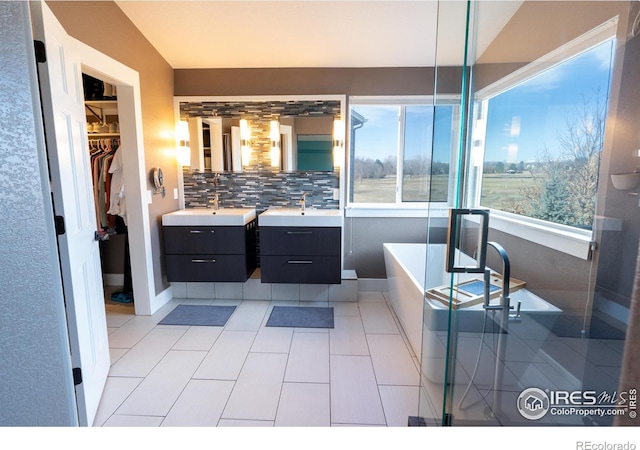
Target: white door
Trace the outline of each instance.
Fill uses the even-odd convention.
[[[44,2],[32,2],[32,11],[35,39],[45,42],[47,62],[38,65],[55,215],[64,217],[65,233],[58,237],[58,241],[73,367],[81,370],[82,382],[76,386],[76,394],[80,425],[92,425],[109,370],[110,363],[99,247],[93,235],[97,231],[84,104],[84,99],[80,61],[74,55],[73,42]]]

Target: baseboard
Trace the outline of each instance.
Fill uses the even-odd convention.
[[[172,287],[170,286],[164,290],[151,299],[151,315],[157,311],[162,307],[172,300],[173,296],[172,291]]]
[[[373,278],[358,278],[358,291],[375,291],[388,292],[388,286],[387,279]]]
[[[103,273],[103,284],[107,286],[123,286],[124,284],[124,274],[112,273]]]

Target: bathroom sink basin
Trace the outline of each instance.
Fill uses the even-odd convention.
[[[258,216],[258,222],[260,226],[287,226],[310,227],[341,227],[342,223],[342,218],[341,211],[336,209],[314,209],[310,208],[306,209],[304,213],[298,208],[277,208],[266,210]]]
[[[162,215],[162,224],[165,226],[242,226],[256,218],[256,212],[254,208],[222,208],[217,210],[205,208],[189,208]]]

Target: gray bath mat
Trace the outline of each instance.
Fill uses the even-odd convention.
[[[311,328],[334,328],[334,318],[333,307],[296,307],[274,306],[266,325],[268,327],[288,327]]]
[[[229,318],[235,310],[236,306],[220,306],[198,305],[179,305],[163,319],[159,323],[159,325],[177,325],[200,326],[224,326]]]

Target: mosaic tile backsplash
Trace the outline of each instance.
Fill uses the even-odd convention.
[[[271,207],[297,207],[302,194],[306,192],[306,206],[322,209],[338,209],[340,200],[333,200],[333,190],[339,188],[339,172],[277,172],[225,173],[217,174],[210,172],[201,172],[186,170],[183,173],[185,204],[185,208],[199,208],[211,206],[217,192],[220,207],[233,208],[256,208],[257,214]]]

